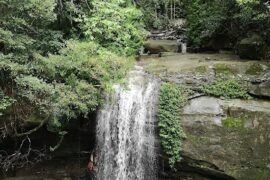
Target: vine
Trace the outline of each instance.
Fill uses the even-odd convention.
[[[186,101],[184,89],[177,85],[170,83],[163,83],[161,86],[159,101],[159,109],[158,113],[160,134],[161,142],[162,147],[166,154],[169,158],[169,164],[171,168],[174,168],[176,162],[179,162],[181,158],[180,155],[182,140],[185,136],[180,124],[180,119],[181,109]]]

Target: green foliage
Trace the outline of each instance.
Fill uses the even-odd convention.
[[[60,32],[52,30],[49,25],[56,20],[56,15],[54,11],[56,5],[54,0],[46,0],[42,1],[38,0],[1,0],[0,3],[0,51],[6,54],[12,52],[14,55],[19,56],[18,59],[26,61],[31,60],[31,54],[36,51],[40,53],[45,54],[50,51],[55,52],[63,47],[62,36]]]
[[[24,65],[27,71],[20,71],[20,76],[16,75],[10,79],[15,79],[16,87],[16,98],[25,103],[29,103],[37,108],[40,113],[51,115],[50,128],[55,130],[63,128],[70,118],[76,118],[81,115],[86,115],[90,112],[94,111],[100,104],[102,99],[100,95],[102,90],[108,89],[110,85],[123,79],[133,61],[128,58],[123,59],[94,43],[87,41],[84,42],[72,40],[67,43],[67,47],[61,50],[60,55],[51,55],[47,58],[39,55],[34,56],[36,62]],[[9,70],[14,71],[19,68],[13,62],[7,66],[1,66],[0,62],[0,68],[4,69],[7,74]]]
[[[124,57],[120,57],[116,54],[134,55],[136,49],[140,47],[145,37],[141,20],[142,13],[130,3],[117,1],[101,2],[103,1],[73,1],[63,0],[59,1],[49,0],[40,1],[38,0],[0,0],[0,70],[1,74],[0,83],[1,91],[3,95],[1,102],[1,111],[9,107],[14,98],[16,108],[20,108],[17,112],[25,111],[24,115],[20,114],[14,115],[18,121],[26,121],[33,116],[40,115],[40,120],[44,119],[45,116],[49,116],[49,129],[53,131],[62,131],[68,123],[70,119],[85,115],[95,110],[102,102],[101,92],[105,90],[109,90],[112,84],[116,82],[122,81],[133,61],[132,58]],[[80,40],[65,40],[63,34],[66,38],[73,37],[80,38]]]
[[[184,6],[186,11],[187,17],[187,35],[191,45],[198,47],[203,47],[209,43],[218,42],[216,43],[224,42],[226,37],[226,42],[231,42],[231,48],[233,48],[240,36],[241,37],[245,37],[250,33],[255,32],[261,36],[268,44],[270,43],[269,34],[270,34],[269,27],[269,18],[270,8],[269,4],[267,0],[226,0],[228,1],[218,0],[209,1],[201,0],[184,0]]]
[[[158,113],[160,133],[161,142],[163,149],[169,158],[169,165],[173,168],[176,162],[180,161],[181,142],[185,135],[181,127],[180,116],[181,109],[186,101],[183,88],[180,87],[174,84],[168,83],[163,83],[160,90],[159,105],[159,109]]]
[[[270,26],[266,23],[269,23],[269,17],[270,7],[266,0],[258,1],[260,0],[237,0],[238,4],[239,10],[235,15],[234,18],[240,22],[239,24],[242,32],[245,31],[245,27],[251,31],[256,30],[264,31],[266,30],[262,28],[266,28]]]
[[[139,0],[141,1],[137,1],[138,6],[140,7],[143,13],[143,18],[147,28],[150,29],[164,29],[168,28],[172,25],[171,21],[183,17],[183,6],[182,8],[183,2],[184,1],[180,0]]]
[[[149,29],[152,28],[157,29],[161,29],[165,27],[170,22],[168,22],[169,20],[166,14],[160,14],[158,15],[156,11],[158,10],[156,9],[164,8],[165,4],[167,3],[166,1],[162,2],[163,1],[150,0],[146,0],[144,1],[140,1],[140,5],[144,15],[144,19],[145,23]]]
[[[82,38],[83,36],[83,27],[85,24],[84,20],[85,18],[90,16],[92,9],[91,2],[93,1],[91,0],[76,1],[66,0],[58,0],[57,2],[57,6],[55,9],[55,11],[57,15],[57,21],[55,21],[52,25],[54,28],[59,30],[64,33],[65,36],[69,38]]]
[[[143,29],[143,24],[141,21],[142,15],[141,11],[137,9],[131,5],[124,6],[122,2],[114,1],[100,1],[96,0],[92,3],[94,8],[90,17],[86,17],[84,21],[86,22],[85,27],[85,35],[92,40],[113,51],[119,54],[124,55],[134,55],[143,44],[146,34]]]
[[[88,113],[95,111],[102,102],[102,92],[111,89],[112,84],[122,81],[133,62],[133,57],[120,57],[119,55],[133,56],[138,48],[142,45],[145,35],[141,21],[142,13],[129,1],[112,0],[108,1],[98,1],[86,0],[82,1],[58,0],[0,0],[0,116],[5,122],[1,124],[0,129],[3,129],[3,135],[0,139],[0,145],[6,137],[27,136],[45,125],[49,131],[54,132],[60,136],[58,144],[49,150],[55,151],[61,144],[71,119],[87,118]],[[28,123],[39,124],[29,131]],[[14,169],[16,164],[9,165]],[[36,145],[32,144],[31,149]]]
[[[66,81],[66,77],[70,81],[71,76],[75,76],[80,79],[84,80],[95,85],[100,85],[105,86],[104,83],[115,82],[125,74],[127,70],[126,68],[130,63],[132,61],[131,58],[122,58],[111,52],[103,48],[99,45],[93,42],[89,41],[78,41],[72,40],[67,43],[67,47],[60,51],[61,55],[50,55],[49,60],[46,58],[41,58],[37,59],[37,64],[33,67],[32,71],[37,72],[39,76],[45,76],[50,81],[54,80],[60,82]]]
[[[0,90],[0,116],[3,115],[3,114],[7,108],[11,106],[14,102],[15,100],[5,95],[4,94],[2,90]]]
[[[220,97],[233,98],[242,98],[247,99],[250,97],[247,92],[247,91],[241,84],[238,80],[232,79],[229,80],[219,79],[214,84],[210,85],[205,85],[201,87],[201,90],[205,93],[211,95]]]
[[[185,5],[187,13],[187,28],[188,26],[187,35],[189,39],[189,40],[193,46],[201,46],[205,43],[206,43],[211,39],[217,36],[222,33],[225,29],[224,26],[226,21],[228,9],[230,6],[231,0],[227,1],[219,0],[208,1],[200,0],[193,0],[191,1],[185,1]]]

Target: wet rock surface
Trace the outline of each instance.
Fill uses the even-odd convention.
[[[187,106],[183,109],[182,124],[188,138],[184,141],[183,150],[183,155],[196,160],[203,161],[213,164],[216,168],[210,168],[209,171],[213,170],[222,172],[236,179],[266,179],[270,177],[269,161],[270,153],[269,147],[270,141],[270,101],[241,100],[237,99],[227,100],[223,100],[211,97],[199,97],[201,98],[191,100]]]
[[[270,98],[270,79],[264,82],[258,83],[251,83],[248,88],[250,93],[254,95],[263,97]]]

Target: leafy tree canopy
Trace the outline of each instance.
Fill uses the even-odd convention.
[[[113,83],[122,82],[134,58],[133,57],[145,38],[145,34],[141,20],[142,13],[130,1],[80,1],[58,0],[0,0],[0,99],[0,126],[4,125],[6,130],[2,132],[4,139],[0,139],[0,143],[7,137],[26,136],[44,125],[51,131],[63,136],[70,119],[76,119],[80,117],[87,117],[88,113],[95,111],[102,103],[102,91],[110,90]],[[22,127],[30,121],[38,126],[31,130]]]

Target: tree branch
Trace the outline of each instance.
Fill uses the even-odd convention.
[[[20,134],[15,133],[15,137],[19,137],[26,136],[32,134],[32,133],[37,131],[38,130],[42,127],[43,127],[43,126],[48,120],[50,116],[47,117],[36,127],[35,128],[23,133],[18,133]]]
[[[50,151],[53,152],[59,148],[63,141],[65,134],[67,134],[67,132],[60,132],[59,135],[60,135],[60,139],[57,144],[53,147],[50,147]]]

